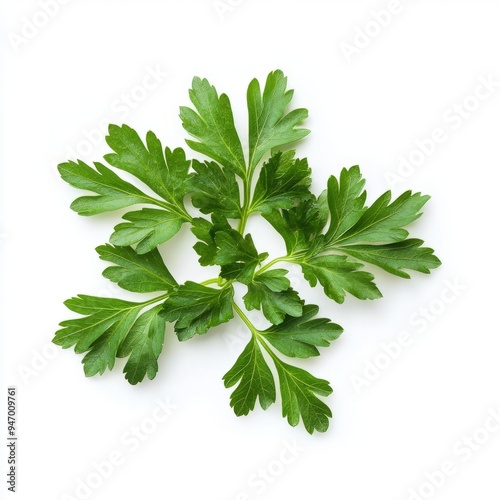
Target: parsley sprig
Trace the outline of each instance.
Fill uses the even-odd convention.
[[[363,178],[358,166],[342,170],[339,177],[331,176],[325,191],[316,197],[311,191],[311,170],[306,159],[298,158],[289,145],[305,137],[310,132],[300,125],[308,117],[305,108],[288,111],[293,95],[281,70],[268,75],[263,91],[256,79],[248,85],[248,148],[244,148],[235,126],[229,96],[219,93],[206,79],[194,78],[189,94],[193,107],[181,107],[180,118],[191,139],[186,141],[191,149],[209,158],[205,161],[187,158],[183,149],[164,147],[154,133],[148,132],[144,140],[128,125],[111,125],[106,141],[113,152],[103,157],[109,165],[69,161],[58,166],[62,178],[72,186],[94,193],[77,198],[70,207],[81,215],[88,216],[130,207],[115,227],[108,244],[96,248],[101,259],[110,263],[102,275],[129,292],[155,294],[153,298],[140,302],[80,295],[65,302],[66,306],[81,317],[63,322],[53,341],[64,348],[74,347],[76,353],[83,353],[84,372],[89,377],[113,368],[116,358],[128,358],[123,371],[131,385],[156,376],[168,322],[182,342],[238,317],[248,328],[251,338],[231,369],[223,377],[225,387],[234,388],[229,401],[236,415],[247,415],[258,402],[264,410],[276,401],[279,389],[283,415],[293,427],[301,421],[309,433],[327,431],[332,412],[322,399],[332,392],[329,382],[286,362],[282,358],[306,358],[319,355],[318,347],[326,347],[343,333],[341,326],[317,316],[319,308],[302,300],[279,263],[297,264],[312,287],[320,284],[328,297],[341,304],[348,293],[361,300],[380,298],[382,294],[364,263],[371,264],[402,278],[410,278],[408,271],[427,273],[441,264],[432,249],[424,247],[421,239],[410,238],[406,227],[422,215],[421,209],[430,197],[408,191],[393,200],[389,190],[368,206]],[[217,276],[204,282],[177,283],[158,248],[178,233],[183,224],[188,224],[198,240],[194,247],[200,265],[217,268]],[[251,234],[245,232],[248,218],[258,213],[283,237],[287,254],[270,260],[268,253],[259,251]],[[252,324],[244,310],[261,310],[269,326],[261,331]],[[235,298],[235,283],[246,285],[246,294]],[[136,180],[133,184],[119,177],[117,169],[132,175]],[[198,213],[193,215],[184,203],[188,197]],[[170,242],[165,257],[177,248]]]

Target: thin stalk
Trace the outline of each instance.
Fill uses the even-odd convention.
[[[169,294],[167,293],[162,295],[161,295],[147,301],[139,303],[137,304],[140,305],[145,306],[153,304],[160,301],[161,300],[168,298]]]
[[[141,197],[145,199],[145,203],[155,205],[160,207],[170,212],[174,213],[188,222],[192,222],[193,218],[183,207],[159,200],[155,198],[146,195]]]
[[[256,329],[249,319],[239,306],[233,301],[233,306],[237,313],[246,325],[252,334],[257,340],[260,345],[266,350],[273,360],[275,364],[277,363],[281,363],[281,361],[274,352],[264,339],[263,336],[264,332],[259,331],[261,330]]]
[[[263,273],[276,264],[280,262],[288,262],[298,264],[300,264],[300,261],[296,259],[306,252],[296,252],[298,253],[293,253],[289,255],[278,257],[272,260],[266,264],[255,273],[257,275]]]
[[[288,261],[289,262],[291,261],[290,256],[282,256],[272,260],[265,265],[261,268],[255,273],[257,275],[262,273],[266,271],[271,267],[276,264],[280,262],[284,262]]]
[[[254,336],[259,337],[259,332],[251,322],[249,319],[238,305],[233,300],[233,307],[234,309],[243,321],[248,328],[252,334]]]
[[[218,284],[219,282],[219,278],[212,278],[199,283],[199,284],[204,286],[212,284]]]
[[[246,176],[243,180],[243,204],[240,222],[239,220],[238,230],[242,235],[244,231],[250,214],[251,192],[251,186],[252,174]]]

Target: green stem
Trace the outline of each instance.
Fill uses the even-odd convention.
[[[240,307],[233,301],[233,307],[234,309],[254,336],[259,337],[259,332],[251,322]]]
[[[261,335],[257,337],[259,343],[267,352],[273,360],[274,364],[280,363],[281,365],[281,360],[277,357],[275,353]]]
[[[248,220],[248,215],[245,211],[245,214],[242,214],[242,216],[239,222],[238,227],[237,229],[240,234],[243,234],[245,229],[246,224]]]
[[[301,262],[299,258],[303,252],[296,252],[298,253],[293,253],[289,255],[278,257],[272,260],[266,264],[255,273],[257,275],[263,273],[276,264],[280,262],[288,262],[298,264]]]
[[[279,359],[271,348],[264,339],[263,336],[264,333],[259,330],[254,326],[246,315],[238,305],[233,301],[233,306],[237,313],[249,329],[252,334],[257,340],[260,345],[266,350],[271,357],[275,363],[280,363],[280,359]]]
[[[265,340],[264,341],[263,335],[265,332],[260,331],[254,326],[246,315],[240,307],[233,301],[233,307],[237,313],[251,332],[253,337],[257,339],[258,344],[260,344],[268,353],[273,360],[274,364],[281,364],[281,361]]]
[[[280,262],[284,262],[288,261],[289,262],[293,260],[289,258],[291,257],[289,256],[283,256],[274,259],[269,262],[261,268],[255,273],[257,275],[263,273],[269,269],[271,267],[276,264]]]
[[[218,284],[219,282],[219,278],[213,278],[204,281],[200,283],[199,284],[204,286],[212,284]]]
[[[186,211],[184,207],[181,207],[177,205],[172,204],[168,202],[164,202],[155,198],[146,195],[141,197],[146,200],[145,203],[152,204],[160,207],[172,213],[174,213],[188,222],[193,222],[193,217]]]
[[[139,304],[143,306],[147,306],[148,305],[153,304],[160,301],[161,300],[168,298],[169,294],[167,293],[162,295],[161,295],[147,301],[140,303]]]
[[[243,197],[243,204],[240,222],[239,220],[238,230],[242,235],[244,231],[250,214],[251,192],[251,182],[252,176],[251,174],[243,179],[244,190]]]

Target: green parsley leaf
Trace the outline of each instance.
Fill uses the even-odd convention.
[[[141,315],[134,324],[120,346],[117,353],[117,357],[121,358],[129,356],[127,362],[124,368],[125,377],[130,384],[134,385],[142,381],[146,375],[151,380],[155,377],[158,370],[158,358],[162,350],[165,334],[165,321],[160,315],[163,306],[159,304]]]
[[[135,130],[125,125],[121,127],[114,125],[110,125],[106,141],[115,153],[105,155],[105,159],[113,166],[134,175],[156,193],[164,200],[162,204],[163,210],[146,208],[141,210],[128,213],[122,217],[129,222],[117,225],[110,241],[115,245],[122,246],[138,244],[137,249],[138,253],[146,253],[175,235],[180,229],[183,223],[191,219],[184,206],[183,199],[190,190],[190,184],[188,171],[190,164],[186,159],[184,151],[179,148],[172,151],[168,148],[163,149],[161,143],[153,132],[148,132],[145,145]]]
[[[301,201],[296,207],[286,210],[274,210],[261,214],[283,238],[286,246],[288,256],[296,253],[311,252],[318,244],[318,237],[326,224],[328,219],[328,211],[326,191],[317,199],[312,195],[309,199]]]
[[[260,333],[265,334],[265,339],[271,343],[274,347],[287,356],[292,357],[306,358],[320,355],[317,346],[328,347],[331,341],[336,340],[344,330],[338,324],[332,323],[329,319],[323,318],[318,318],[312,319],[318,312],[319,308],[315,305],[305,305],[303,309],[303,314],[299,317],[286,316],[284,320],[281,324],[272,326]]]
[[[163,305],[164,309],[162,313],[163,318],[170,322],[175,322],[175,331],[180,341],[191,339],[196,334],[204,334],[212,327],[225,323],[234,317],[232,302],[234,292],[231,286],[220,289],[211,288],[188,280],[186,283],[180,286],[172,293]]]
[[[329,178],[326,199],[323,194],[318,200],[304,200],[296,207],[286,210],[273,210],[263,215],[284,238],[288,254],[287,260],[300,265],[306,278],[313,287],[319,281],[323,286],[327,296],[340,303],[344,301],[346,291],[361,299],[373,299],[381,297],[381,293],[373,282],[373,275],[361,270],[364,265],[337,254],[342,253],[362,261],[376,265],[391,273],[404,278],[411,277],[403,269],[409,269],[427,273],[441,264],[431,249],[422,247],[422,240],[406,239],[410,233],[403,228],[421,216],[420,210],[430,197],[405,192],[390,204],[391,192],[386,192],[369,207],[365,207],[366,193],[363,189],[365,183],[358,166],[348,169],[342,170],[339,180],[333,176]],[[329,216],[330,223],[326,233],[321,234]]]
[[[300,261],[304,276],[312,286],[316,286],[318,281],[321,283],[327,296],[339,303],[343,303],[345,298],[346,291],[360,299],[373,299],[380,298],[382,295],[376,286],[373,282],[374,276],[370,273],[358,270],[364,266],[360,263],[349,261],[346,256],[336,255],[324,255]]]
[[[263,313],[267,320],[276,325],[282,323],[286,315],[299,318],[302,314],[303,302],[296,291],[290,288],[290,283],[288,279],[284,277],[288,271],[281,269],[275,269],[256,275],[248,285],[248,291],[243,298],[247,310],[262,309]]]
[[[223,218],[218,222],[211,223],[211,222],[203,218],[193,218],[191,230],[194,235],[200,240],[193,247],[200,257],[198,261],[202,266],[214,265],[214,261],[217,251],[217,247],[215,243],[215,233],[217,229],[221,230],[231,229],[231,227],[225,218]]]
[[[266,152],[299,140],[309,134],[309,130],[296,127],[308,117],[307,109],[296,109],[286,114],[286,109],[293,97],[293,90],[287,90],[287,80],[282,71],[276,70],[268,75],[262,95],[260,85],[257,79],[252,80],[247,90],[247,102],[249,114],[249,168],[252,173]]]
[[[391,192],[389,190],[381,196],[368,208],[363,213],[357,222],[350,228],[341,235],[328,241],[329,246],[342,243],[342,245],[363,242],[389,243],[403,240],[407,238],[409,233],[404,227],[417,219],[422,215],[420,210],[430,197],[408,191],[404,193],[391,203]]]
[[[80,353],[85,352],[95,340],[107,331],[109,327],[129,316],[135,319],[142,305],[135,303],[112,298],[104,298],[85,295],[78,295],[77,297],[70,299],[65,302],[66,307],[72,311],[87,317],[65,321],[60,324],[65,327],[57,332],[54,341],[58,345],[64,348],[68,348],[75,345],[75,352]]]
[[[183,224],[192,219],[184,207],[183,198],[191,189],[189,169],[190,164],[181,148],[172,151],[167,147],[164,152],[160,142],[152,132],[148,132],[145,145],[141,140],[137,132],[125,125],[121,127],[110,125],[106,140],[115,153],[105,155],[106,160],[113,166],[134,175],[163,199],[158,199],[145,193],[128,182],[124,181],[111,170],[100,163],[95,163],[95,170],[81,161],[61,163],[58,168],[62,178],[75,187],[92,191],[100,196],[83,196],[73,202],[72,208],[82,215],[92,215],[137,204],[152,204],[160,208],[146,208],[142,210],[127,213],[122,217],[129,222],[117,225],[110,241],[117,246],[127,246],[137,244],[137,252],[142,253],[149,252],[175,235]]]
[[[232,172],[243,178],[246,174],[246,165],[240,140],[234,124],[234,120],[230,102],[227,94],[218,95],[214,87],[206,80],[195,77],[192,84],[192,88],[189,92],[190,99],[197,111],[187,107],[180,107],[180,116],[184,129],[199,141],[186,140],[187,144],[195,151],[199,152],[213,159]]]
[[[85,295],[79,295],[75,298],[70,299],[64,303],[70,310],[84,316],[84,317],[61,322],[62,329],[57,332],[52,342],[65,348],[75,346],[75,352],[80,353],[87,352],[82,362],[86,376],[92,376],[98,373],[102,374],[107,368],[111,370],[114,366],[116,357],[131,356],[125,368],[126,378],[132,383],[136,383],[142,380],[146,371],[150,379],[156,374],[157,366],[151,363],[151,358],[146,364],[145,357],[149,348],[157,358],[161,351],[165,326],[165,321],[160,318],[153,317],[158,311],[152,312],[148,311],[137,319],[140,313],[150,302],[139,303],[110,298],[96,297]]]
[[[216,162],[208,162],[202,163],[194,159],[192,165],[195,173],[191,179],[192,191],[192,204],[204,214],[216,213],[228,218],[241,218],[241,213],[240,194],[239,187],[233,172],[220,167]]]
[[[184,208],[183,199],[190,189],[188,170],[191,162],[186,159],[184,151],[179,148],[172,151],[168,148],[163,149],[161,143],[153,132],[148,132],[146,136],[146,144],[143,143],[136,131],[126,125],[121,126],[109,125],[109,134],[105,139],[115,153],[105,155],[105,159],[111,165],[135,176],[161,197],[167,204],[170,210],[186,220],[191,219]]]
[[[238,386],[231,395],[230,404],[237,416],[246,415],[254,409],[257,398],[258,396],[261,407],[265,410],[276,400],[276,392],[273,375],[264,358],[256,338],[252,337],[232,368],[223,376],[224,384],[226,388],[230,388],[239,382]]]
[[[273,359],[278,373],[280,385],[280,390],[282,401],[282,416],[287,418],[288,422],[291,426],[297,426],[301,418],[306,430],[311,434],[316,430],[319,432],[325,432],[329,426],[329,420],[332,416],[330,408],[322,401],[316,395],[327,396],[333,392],[328,381],[317,378],[305,370],[288,364],[273,356]]]
[[[366,195],[366,191],[362,191],[365,181],[362,177],[358,166],[354,166],[349,169],[342,169],[339,181],[336,177],[331,176],[328,181],[328,205],[330,212],[330,225],[325,237],[329,241],[334,241],[355,225],[366,210],[365,205]]]
[[[215,234],[215,242],[217,249],[213,263],[221,266],[221,270],[220,277],[227,279],[234,279],[246,284],[251,281],[257,265],[268,257],[268,253],[259,254],[256,249],[251,235],[247,234],[244,238],[237,230],[232,229],[224,231],[217,231]]]
[[[95,248],[101,259],[116,264],[105,269],[103,273],[103,276],[116,283],[122,288],[133,292],[144,293],[159,291],[171,291],[177,284],[165,265],[163,260],[160,254],[156,248],[148,253],[142,254],[138,254],[132,247],[114,247],[111,245],[107,244]]]
[[[264,411],[275,401],[275,386],[272,374],[262,354],[260,344],[264,347],[274,363],[278,373],[282,403],[283,416],[287,418],[290,425],[296,426],[301,419],[307,431],[312,434],[316,429],[320,432],[326,431],[329,425],[328,419],[332,416],[330,408],[316,396],[328,396],[332,391],[328,382],[315,377],[303,369],[292,366],[279,359],[266,341],[273,343],[274,337],[287,336],[289,341],[277,341],[278,347],[302,357],[317,354],[316,345],[328,346],[330,341],[338,337],[342,330],[339,326],[322,319],[310,320],[318,311],[317,306],[305,306],[304,316],[299,319],[287,317],[286,321],[278,327],[272,327],[265,331],[259,331],[252,327],[252,337],[233,367],[223,377],[226,389],[240,382],[238,388],[231,394],[231,405],[237,415],[245,415],[254,408],[258,396]],[[248,325],[248,319],[242,315],[244,320]],[[237,311],[242,311],[236,306]]]
[[[95,170],[79,159],[78,162],[69,161],[58,165],[59,173],[64,180],[74,187],[98,193],[100,196],[84,196],[76,199],[71,205],[72,209],[81,215],[89,216],[115,210],[136,204],[144,203],[161,204],[161,202],[147,195],[131,184],[123,180],[112,171],[101,163],[95,162]]]
[[[291,151],[284,153],[279,152],[273,155],[267,163],[265,163],[261,171],[256,185],[250,211],[258,211],[267,212],[274,208],[290,208],[298,201],[302,199],[308,199],[311,195],[309,188],[311,183],[310,170],[306,159],[295,159],[295,151]]]
[[[441,263],[439,259],[434,255],[434,251],[430,248],[422,247],[423,240],[417,239],[408,239],[404,241],[382,245],[350,245],[342,246],[342,251],[347,254],[358,259],[375,265],[383,269],[388,272],[400,277],[409,279],[410,275],[403,270],[406,269],[418,271],[429,275],[431,269],[437,268]]]
[[[193,221],[192,231],[201,241],[195,244],[194,249],[200,256],[199,262],[203,265],[221,265],[220,276],[225,279],[236,280],[246,284],[250,282],[258,264],[268,257],[267,253],[258,254],[251,235],[242,236],[240,232],[232,228],[224,217],[214,215],[211,223],[203,219],[197,219]]]
[[[174,236],[180,229],[185,220],[177,214],[160,209],[144,208],[138,211],[129,212],[122,217],[129,222],[121,223],[114,227],[114,231],[110,238],[110,242],[117,246],[128,246],[137,244],[136,250],[140,255],[151,251]]]

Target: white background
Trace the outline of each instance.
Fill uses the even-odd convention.
[[[2,432],[4,436],[6,385],[18,386],[19,477],[18,500],[84,498],[76,489],[80,481],[100,482],[93,465],[120,453],[123,460],[87,497],[94,499],[281,499],[406,500],[413,488],[426,499],[499,499],[500,432],[482,430],[490,412],[500,411],[497,253],[500,108],[499,86],[480,102],[472,98],[481,78],[500,82],[499,1],[403,1],[385,28],[373,23],[373,14],[389,7],[392,2],[259,0],[221,1],[218,12],[213,1],[73,0],[58,9],[42,28],[26,28],[29,21],[45,22],[39,1],[1,1],[1,226]],[[243,347],[246,333],[237,320],[181,345],[169,328],[157,379],[132,387],[123,379],[121,361],[112,373],[86,380],[77,354],[49,346],[59,321],[73,317],[61,302],[78,293],[132,297],[101,277],[104,266],[92,249],[106,241],[120,214],[81,218],[68,208],[78,192],[60,180],[55,167],[78,150],[84,161],[99,160],[107,150],[101,133],[95,131],[103,122],[128,123],[143,135],[151,128],[170,148],[182,145],[186,136],[178,118],[178,106],[189,104],[187,91],[194,75],[206,77],[221,91],[230,94],[238,125],[245,129],[245,92],[248,81],[281,67],[295,91],[294,105],[308,107],[311,135],[299,144],[299,156],[307,156],[313,169],[315,192],[321,192],[329,175],[359,163],[367,181],[370,202],[389,187],[397,193],[410,189],[433,195],[422,217],[410,230],[436,250],[444,265],[429,276],[414,273],[410,282],[375,271],[385,298],[369,303],[350,298],[341,306],[325,299],[320,288],[310,289],[295,269],[291,279],[303,297],[344,327],[346,333],[318,358],[299,363],[332,383],[335,392],[327,401],[335,414],[328,433],[309,436],[301,426],[292,429],[281,417],[279,404],[236,419],[221,380]],[[169,266],[179,281],[213,275],[211,270],[198,271],[188,228],[161,249]],[[387,175],[417,148],[415,141],[430,138],[435,128],[443,129],[446,139],[410,173],[392,186]],[[382,370],[374,369],[359,391],[355,388],[370,363],[387,361],[382,347],[406,331],[412,341]],[[279,256],[283,244],[256,221],[251,221],[259,249]],[[152,427],[158,398],[177,406],[168,419]],[[150,433],[137,449],[123,439],[141,423]],[[447,460],[455,466],[449,476],[433,475],[443,485],[438,488],[424,484]],[[157,87],[145,92],[138,89],[150,69],[160,70]],[[466,118],[455,118],[464,99],[471,112]],[[348,60],[342,47],[357,42],[358,47]],[[126,106],[122,100],[129,93],[139,98]],[[365,27],[372,33],[361,49]],[[467,434],[484,444],[465,443]],[[0,471],[7,469],[4,449]],[[2,479],[1,496],[9,497]],[[295,446],[295,456],[284,449]]]

